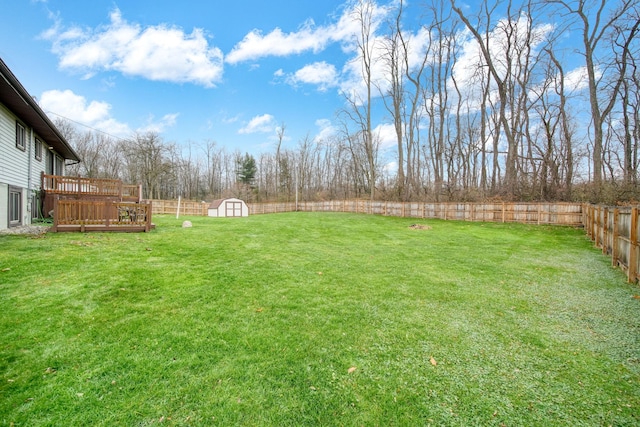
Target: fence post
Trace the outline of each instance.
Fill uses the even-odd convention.
[[[151,199],[148,203],[147,213],[146,217],[145,232],[149,232],[151,230],[152,212],[152,202]]]
[[[618,242],[619,234],[618,230],[619,212],[619,208],[614,208],[613,217],[612,243],[611,253],[612,259],[612,266],[615,267],[618,265]]]
[[[602,223],[603,221],[602,230],[602,253],[606,255],[608,248],[608,237],[609,231],[608,227],[609,223],[609,209],[610,208],[607,207],[603,208],[602,217]]]
[[[541,203],[538,203],[537,216],[537,225],[540,225],[541,223],[541,213],[542,207]]]
[[[630,244],[629,257],[628,264],[628,281],[635,283],[637,279],[638,249],[638,207],[631,208],[631,215]]]
[[[110,220],[113,206],[111,201],[106,199],[105,204],[105,227],[109,228],[110,226]]]
[[[56,196],[53,203],[54,221],[52,230],[53,232],[57,232],[58,231],[59,219],[60,213],[58,207],[58,202],[59,198],[60,197]]]

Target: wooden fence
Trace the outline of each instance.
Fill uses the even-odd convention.
[[[193,216],[207,216],[210,203],[201,202],[186,200],[180,200],[180,215]],[[178,200],[166,200],[155,199],[151,200],[153,208],[153,214],[167,214],[176,215],[178,207]]]
[[[619,267],[625,271],[629,282],[637,282],[640,278],[640,251],[638,243],[639,225],[638,217],[639,213],[638,207],[611,207],[591,205],[586,205],[583,213],[584,217],[583,221],[586,233],[594,242],[597,247],[601,248],[603,253],[611,256],[613,267]]]
[[[388,216],[419,218],[435,218],[449,220],[497,222],[513,222],[531,224],[542,224],[582,226],[582,205],[574,203],[430,203],[408,202],[391,202],[360,200],[345,200],[342,201],[304,202],[294,203],[271,203],[253,204],[249,206],[251,214],[273,213],[293,211],[320,212],[341,212],[374,214]]]
[[[348,200],[338,201],[284,203],[254,203],[249,205],[250,214],[263,214],[299,211],[308,212],[337,212],[375,214],[389,216],[420,218],[438,218],[448,220],[477,221],[492,222],[515,222],[519,223],[582,226],[582,204],[572,203],[445,203],[391,202],[360,200]],[[206,216],[209,203],[186,201],[180,201],[180,215]],[[178,200],[153,200],[153,214],[177,214]]]
[[[362,200],[333,201],[286,203],[255,203],[249,205],[250,214],[266,214],[298,211],[311,212],[339,212],[373,214],[415,218],[489,222],[514,223],[584,227],[587,234],[604,253],[611,256],[613,266],[623,268],[630,282],[640,281],[640,249],[638,244],[639,224],[639,207],[607,207],[574,203],[447,203],[389,202]],[[207,216],[208,203],[188,201],[181,201],[180,212],[185,215]],[[153,214],[176,214],[178,201],[153,200]]]
[[[53,232],[72,231],[121,231],[125,232],[144,231],[148,232],[153,226],[151,222],[152,212],[152,203],[135,203],[89,200],[63,199],[54,199],[54,224],[52,228]]]

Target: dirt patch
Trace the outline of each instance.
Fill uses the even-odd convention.
[[[431,226],[422,224],[413,224],[409,226],[410,229],[417,230],[431,230],[432,228]]]
[[[38,236],[42,235],[48,231],[51,227],[50,226],[36,225],[26,225],[0,230],[0,235],[25,235]]]

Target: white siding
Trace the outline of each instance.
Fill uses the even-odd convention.
[[[6,228],[8,224],[7,217],[8,213],[8,185],[22,188],[22,224],[30,224],[31,210],[35,208],[31,206],[32,196],[32,190],[39,190],[41,186],[41,173],[46,170],[46,163],[48,146],[44,140],[35,135],[32,128],[25,126],[26,134],[26,146],[24,151],[17,148],[15,143],[16,123],[17,117],[1,103],[0,106],[0,184],[5,191],[0,191],[0,229]],[[42,143],[42,157],[39,161],[35,157],[35,141],[37,137]]]
[[[8,228],[8,207],[9,189],[8,185],[0,182],[0,230]]]
[[[0,182],[7,183],[18,187],[27,188],[28,184],[28,164],[31,145],[29,144],[29,140],[31,133],[31,129],[25,126],[27,141],[25,152],[17,148],[15,143],[16,121],[16,116],[11,113],[4,105],[0,104]]]
[[[35,138],[31,138],[31,183],[32,189],[39,190],[41,187],[41,173],[45,171],[46,161],[46,152],[49,151],[47,145],[44,140],[38,137],[38,138],[42,143],[42,155],[40,160],[35,159]]]

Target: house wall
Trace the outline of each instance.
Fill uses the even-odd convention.
[[[0,182],[23,188],[28,187],[28,168],[30,145],[28,143],[25,151],[18,149],[15,143],[16,116],[7,109],[4,105],[0,104]],[[28,129],[27,135],[31,134]]]
[[[46,142],[35,134],[32,128],[28,127],[24,122],[19,122],[25,127],[26,135],[26,146],[24,151],[16,147],[15,138],[17,116],[0,103],[0,230],[8,227],[8,220],[9,186],[16,187],[22,189],[21,223],[25,225],[31,223],[31,217],[35,215],[36,206],[32,206],[33,194],[32,190],[39,190],[41,186],[41,173],[45,171],[46,167],[47,152],[50,151]],[[42,155],[40,160],[35,158],[35,146],[36,138],[42,142]],[[64,174],[64,165],[62,171],[55,171],[60,174]]]
[[[9,194],[8,190],[9,188],[8,184],[2,183],[0,181],[0,229],[6,229],[8,226],[8,202]]]

